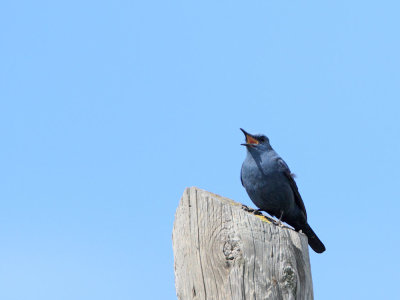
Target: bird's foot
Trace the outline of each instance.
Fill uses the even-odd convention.
[[[251,208],[246,205],[242,204],[242,209],[246,211],[255,215],[259,215],[263,216],[262,211],[264,210],[260,209],[255,209]]]
[[[255,215],[259,215],[263,216],[262,210],[263,211],[262,209],[256,209],[258,210],[254,210],[253,213]]]
[[[248,212],[253,213],[255,210],[251,208],[246,205],[242,204],[242,209]]]
[[[278,226],[282,228],[285,227],[285,226],[281,220],[278,220]]]

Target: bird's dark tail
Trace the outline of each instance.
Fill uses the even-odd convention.
[[[317,253],[321,253],[325,251],[326,249],[324,245],[317,236],[311,228],[307,222],[306,225],[305,225],[298,229],[303,231],[302,232],[308,237],[308,243],[313,250]]]

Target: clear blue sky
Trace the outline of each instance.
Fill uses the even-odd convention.
[[[325,254],[310,253],[316,299],[394,299],[398,294],[400,237],[398,227],[400,204],[399,174],[400,134],[400,5],[397,1],[144,1],[3,1],[0,10],[0,198],[0,300],[175,299],[171,235],[175,210],[186,186],[197,186],[252,206],[240,183],[239,174],[246,150],[239,144],[244,140],[239,128],[268,135],[273,146],[297,175],[297,181],[307,208],[310,223],[328,248]]]

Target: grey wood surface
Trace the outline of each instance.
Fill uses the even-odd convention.
[[[242,209],[241,205],[231,200],[197,188],[192,187],[185,190],[176,212],[172,238],[174,254],[175,280],[177,295],[179,300],[198,299],[216,300],[247,299],[313,299],[312,279],[311,274],[307,240],[306,236],[288,228],[283,228],[268,222],[265,218],[254,215]]]

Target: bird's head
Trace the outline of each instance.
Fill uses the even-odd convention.
[[[254,135],[247,132],[244,129],[240,128],[240,130],[244,133],[246,142],[240,145],[246,146],[248,150],[252,148],[258,149],[261,150],[267,150],[272,149],[268,138],[267,136],[260,134],[256,134]]]

